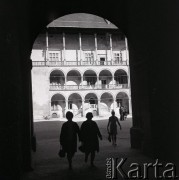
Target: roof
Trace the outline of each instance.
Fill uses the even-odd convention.
[[[78,28],[85,28],[102,29],[119,29],[116,26],[109,21],[105,19],[95,15],[82,13],[74,13],[76,14],[72,14],[61,17],[51,22],[51,23],[47,25],[47,29],[49,27],[55,27]]]

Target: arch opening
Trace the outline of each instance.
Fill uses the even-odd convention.
[[[92,70],[88,70],[84,72],[83,79],[83,86],[89,89],[91,89],[89,88],[93,89],[97,87],[97,74]]]
[[[115,86],[116,85],[117,86],[121,86],[123,88],[128,88],[128,77],[126,71],[119,69],[114,73]]]
[[[128,95],[124,92],[119,92],[116,97],[117,108],[118,106],[120,108],[122,105],[126,110],[129,115],[129,99]]]
[[[80,95],[77,93],[73,93],[69,96],[68,101],[68,106],[67,110],[72,112],[74,115],[74,116],[78,117],[77,116],[81,117],[82,115],[82,99],[81,95]]]
[[[51,72],[50,75],[50,89],[54,90],[57,89],[63,89],[65,84],[65,77],[63,72],[59,70],[55,70]]]
[[[112,85],[113,84],[112,79],[112,73],[108,70],[102,70],[99,74],[99,85],[100,85],[102,89],[106,89],[110,87],[110,85]]]
[[[59,94],[56,94],[52,96],[51,101],[51,117],[54,118],[61,118],[65,117],[65,108],[66,106],[65,101],[65,97],[63,95]]]
[[[80,89],[82,81],[81,75],[79,71],[75,70],[70,70],[67,74],[66,80],[67,78],[66,83],[66,87],[68,90],[75,89]]]
[[[111,93],[106,92],[101,95],[100,104],[100,109],[99,107],[101,114],[104,114],[109,116],[112,110],[114,110],[114,101],[113,97]]]
[[[52,107],[51,112],[53,112],[52,117],[57,116],[55,107],[62,106],[63,118],[66,112],[69,111],[73,112],[74,116],[74,121],[82,117],[84,121],[86,113],[91,112],[93,113],[95,119],[105,120],[104,125],[111,114],[111,109],[117,111],[117,101],[122,99],[123,100],[121,104],[126,104],[124,98],[121,98],[119,91],[115,86],[128,83],[123,76],[127,76],[124,70],[119,70],[120,66],[128,72],[127,68],[127,51],[125,45],[125,39],[121,32],[111,23],[102,18],[103,28],[99,27],[100,23],[93,24],[94,28],[83,20],[84,27],[69,28],[73,26],[67,26],[69,19],[64,23],[65,17],[62,17],[62,21],[56,20],[49,24],[45,31],[45,35],[40,37],[45,39],[44,52],[44,63],[41,63],[45,66],[43,74],[46,74],[45,69],[59,66],[62,71],[54,70],[50,75],[50,84],[57,84],[64,87],[56,89],[63,94],[65,94],[66,100],[62,95],[51,99],[51,105]],[[34,59],[34,68],[38,68],[41,62],[36,63]],[[54,89],[50,89],[50,94],[54,94]],[[34,51],[34,53],[38,53],[38,57],[41,52]],[[93,20],[89,23],[95,23]],[[127,86],[125,91],[128,92]],[[83,15],[79,17],[83,19]],[[48,92],[46,89],[44,94]],[[71,21],[72,24],[76,22]],[[77,26],[82,23],[81,21]],[[61,28],[64,24],[65,27]],[[76,16],[73,16],[72,19]],[[117,117],[119,114],[116,114]]]
[[[88,112],[92,112],[94,116],[97,116],[98,114],[98,98],[96,94],[92,93],[88,93],[85,97],[84,102],[84,108],[85,114]]]

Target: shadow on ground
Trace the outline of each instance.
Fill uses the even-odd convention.
[[[82,180],[80,179],[89,180],[102,180],[106,179],[106,173],[107,169],[106,164],[106,158],[118,158],[119,160],[122,158],[128,158],[122,168],[126,172],[128,172],[131,163],[136,163],[140,164],[149,163],[155,163],[155,160],[145,156],[140,152],[136,150],[130,148],[130,136],[129,132],[132,125],[132,121],[130,118],[125,121],[121,121],[122,129],[120,132],[118,127],[118,133],[117,146],[113,147],[107,139],[108,135],[106,129],[107,124],[107,120],[102,120],[96,121],[100,129],[103,139],[100,143],[100,152],[96,154],[95,163],[95,167],[91,168],[89,163],[84,163],[84,154],[78,151],[73,159],[73,169],[71,170],[68,169],[68,164],[66,158],[59,158],[57,154],[59,149],[59,138],[61,126],[64,122],[56,121],[52,121],[38,122],[34,123],[37,140],[37,152],[33,154],[33,165],[34,171],[24,174],[23,180]],[[150,168],[149,179],[154,179],[153,176],[154,176],[153,169]],[[117,179],[123,179],[121,175],[117,172]],[[80,127],[82,122],[78,122],[78,124]]]

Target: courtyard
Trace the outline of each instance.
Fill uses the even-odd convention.
[[[95,168],[90,167],[90,163],[84,163],[84,154],[79,151],[76,153],[73,159],[73,169],[69,171],[67,160],[66,158],[59,158],[57,154],[60,147],[59,142],[59,138],[61,127],[64,122],[62,121],[48,120],[36,122],[34,123],[34,127],[37,140],[37,151],[33,155],[33,166],[34,170],[24,175],[24,180],[72,180],[78,180],[82,179],[89,180],[102,180],[106,179],[106,158],[118,158],[119,160],[122,158],[127,158],[126,162],[123,167],[126,172],[132,162],[142,164],[148,162],[155,162],[155,160],[145,156],[140,151],[130,148],[130,129],[132,125],[132,118],[128,118],[124,121],[120,121],[122,128],[121,132],[118,127],[117,144],[115,148],[108,140],[108,134],[106,129],[108,120],[95,120],[97,123],[103,137],[102,141],[99,140],[100,146],[100,152],[96,154],[95,163]],[[119,173],[117,179],[123,179]],[[80,127],[83,121],[79,121],[78,124]],[[152,169],[151,170],[151,176],[153,176]]]

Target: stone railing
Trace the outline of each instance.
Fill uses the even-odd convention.
[[[32,61],[32,63],[33,67],[48,66],[52,67],[65,66],[110,66],[123,65],[127,65],[127,61],[95,61],[91,62],[87,61]]]
[[[68,91],[69,90],[83,90],[98,89],[98,90],[105,89],[126,89],[128,88],[128,84],[121,84],[115,85],[117,84],[113,85],[109,84],[103,85],[62,85],[64,86],[58,85],[59,84],[53,85],[51,83],[50,88],[51,91],[64,90]]]

